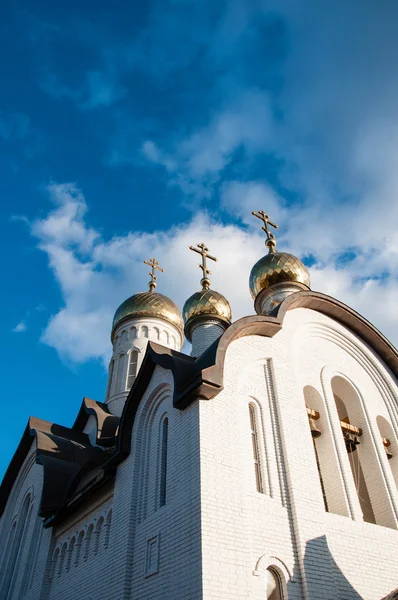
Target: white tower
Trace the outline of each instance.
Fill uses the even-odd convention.
[[[202,290],[194,293],[185,303],[183,309],[183,314],[185,325],[185,334],[187,338],[192,344],[191,356],[196,357],[200,356],[212,343],[220,337],[231,323],[232,315],[230,305],[223,295],[215,291],[210,289],[210,272],[206,264],[206,258],[216,261],[217,259],[208,253],[208,249],[203,242],[197,245],[198,249],[190,245],[191,250],[200,254],[202,258],[202,263],[198,266],[202,269],[203,275],[201,280]]]
[[[155,292],[156,282],[155,270],[164,271],[158,265],[157,259],[152,258],[149,262],[143,261],[151,267],[149,287],[149,291],[136,294],[130,297],[122,303],[116,311],[113,321],[111,339],[113,346],[113,354],[110,362],[106,398],[106,403],[113,414],[120,416],[127,396],[134,382],[142,362],[148,342],[153,341],[165,346],[179,351],[183,343],[183,322],[181,312],[177,306],[170,298]]]

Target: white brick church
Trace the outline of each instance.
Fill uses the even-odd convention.
[[[233,322],[227,299],[211,289],[206,259],[212,259],[203,243],[193,249],[202,256],[202,289],[190,296],[181,312],[172,300],[155,291],[157,262],[152,258],[150,290],[128,298],[116,311],[111,334],[113,350],[105,403],[85,398],[71,429],[31,417],[2,483],[0,499],[1,518],[0,600],[338,600],[398,598],[398,352],[384,336],[360,315],[337,300],[310,289],[310,275],[301,261],[290,254],[277,251],[268,216],[261,210],[254,215],[262,219],[268,253],[254,265],[249,280],[256,313]],[[185,335],[192,344],[191,356],[180,352]]]

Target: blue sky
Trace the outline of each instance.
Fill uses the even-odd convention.
[[[0,469],[6,469],[30,414],[71,426],[84,395],[103,401],[113,312],[129,294],[145,289],[148,278],[142,259],[156,256],[167,271],[159,279],[159,289],[180,304],[197,289],[200,273],[186,246],[204,240],[221,261],[213,268],[213,287],[229,297],[235,318],[254,312],[247,284],[250,267],[264,253],[263,238],[250,212],[264,207],[279,224],[278,248],[298,253],[311,267],[312,287],[348,303],[373,322],[396,344],[398,337],[397,291],[398,144],[397,5],[394,1],[347,0],[337,2],[282,0],[167,0],[134,2],[42,2],[2,2],[0,13],[2,56],[0,109],[1,239],[3,262],[2,331],[2,389],[6,423]]]

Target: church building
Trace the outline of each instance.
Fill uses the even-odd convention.
[[[398,599],[398,352],[368,320],[336,299],[310,289],[310,273],[298,257],[277,250],[270,217],[261,211],[252,214],[261,220],[268,252],[251,269],[249,285],[256,313],[233,322],[229,300],[210,287],[208,260],[216,260],[203,243],[190,248],[201,256],[202,286],[185,302],[182,313],[173,300],[156,291],[156,272],[162,270],[155,259],[150,259],[151,275],[149,290],[126,299],[115,312],[111,333],[113,350],[104,402],[85,398],[71,428],[31,417],[6,473],[0,491],[0,600],[367,600]],[[181,352],[185,337],[192,345],[191,355]]]

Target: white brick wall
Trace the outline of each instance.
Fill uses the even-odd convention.
[[[398,495],[391,467],[398,456],[387,461],[376,419],[380,414],[390,423],[394,453],[397,447],[398,431],[397,383],[372,350],[331,319],[308,309],[294,309],[286,315],[283,329],[272,338],[249,336],[233,341],[228,349],[225,364],[223,391],[211,401],[198,400],[183,412],[172,408],[172,373],[157,366],[137,413],[133,429],[131,454],[118,468],[114,490],[105,490],[55,530],[43,530],[35,561],[35,575],[25,592],[22,580],[16,577],[9,600],[74,600],[104,598],[108,600],[149,599],[264,600],[266,568],[272,565],[284,580],[289,600],[352,599],[379,600],[398,585],[397,520]],[[358,394],[356,402],[346,396],[345,400],[352,422],[362,427],[361,460],[368,465],[369,490],[379,525],[363,522],[333,397],[332,383],[335,375],[349,379]],[[86,560],[81,553],[77,566],[68,565],[67,551],[62,569],[49,579],[54,551],[90,529],[113,508],[108,548],[102,536],[97,552],[94,533]],[[9,529],[27,492],[31,489],[35,508],[40,494],[42,468],[28,457],[12,492],[2,522],[1,538],[7,541]],[[321,470],[329,484],[327,491],[334,512],[325,512],[304,401],[319,411],[324,457]],[[167,501],[164,507],[157,506],[160,422],[166,413],[169,420]],[[248,407],[254,401],[259,412],[258,439],[265,494],[256,490]],[[35,548],[25,543],[20,561],[20,573],[30,561]],[[304,386],[310,386],[314,390],[304,399]],[[33,517],[28,531],[36,531]]]

